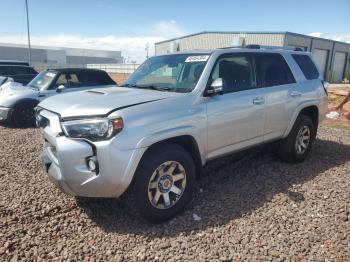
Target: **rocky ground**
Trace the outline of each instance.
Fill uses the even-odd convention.
[[[14,129],[0,126],[0,260],[46,260],[66,260],[77,261],[84,260],[147,261],[153,260],[166,261],[207,261],[211,260],[232,261],[248,260],[305,261],[350,261],[350,130],[325,127],[321,128],[311,156],[306,162],[296,165],[291,165],[280,162],[268,147],[263,147],[209,163],[204,172],[204,177],[199,181],[195,199],[186,212],[169,222],[161,225],[151,225],[126,214],[122,204],[117,199],[98,200],[78,199],[62,194],[49,181],[41,169],[38,156],[41,150],[40,132],[35,129]]]

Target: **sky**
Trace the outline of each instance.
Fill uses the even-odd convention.
[[[150,53],[154,52],[154,43],[171,38],[204,31],[287,31],[350,42],[350,0],[295,0],[291,1],[275,0],[202,0],[198,1],[184,0],[167,1],[153,0],[148,1],[130,0],[28,0],[29,8],[31,41],[34,45],[57,46],[114,50],[122,50],[122,55],[131,61],[141,62],[146,57],[145,44],[149,44],[151,48]],[[26,33],[25,0],[0,0],[1,7],[0,24],[0,43],[19,43],[26,44],[27,38]]]

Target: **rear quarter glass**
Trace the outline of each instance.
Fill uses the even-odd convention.
[[[296,54],[292,54],[293,59],[294,59],[303,73],[306,79],[310,80],[315,79],[316,79],[319,77],[319,73],[316,66],[308,55]]]

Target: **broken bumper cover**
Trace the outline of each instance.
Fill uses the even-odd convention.
[[[103,142],[102,145],[98,145],[95,152],[90,144],[84,141],[74,140],[64,137],[60,137],[56,139],[56,146],[45,140],[44,149],[41,158],[43,167],[52,182],[62,191],[68,194],[72,195],[88,197],[119,197],[128,187],[132,179],[138,163],[141,158],[144,151],[143,149],[128,150],[126,151],[113,150],[108,143]],[[87,160],[93,156],[97,161],[99,166],[98,173],[89,170]]]
[[[46,124],[40,128],[44,139],[44,146],[41,158],[43,167],[49,178],[59,189],[67,194],[86,197],[119,197],[128,187],[131,182],[139,162],[146,148],[141,148],[126,150],[118,148],[118,137],[106,141],[94,142],[94,143],[81,139],[72,139],[63,135],[59,124],[58,116],[50,112],[47,111],[39,113],[47,119]],[[98,170],[92,172],[89,168],[88,163],[89,158],[94,158],[98,165]]]

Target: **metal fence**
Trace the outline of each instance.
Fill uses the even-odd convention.
[[[50,69],[67,68],[85,68],[88,66],[85,64],[68,64],[64,63],[60,64],[61,63],[44,63],[34,62],[30,65],[36,68],[40,68],[41,70]]]
[[[100,69],[105,71],[108,73],[128,74],[130,74],[134,72],[138,67],[141,64],[87,64],[86,67],[89,68]]]
[[[107,72],[107,73],[126,74],[128,75],[132,73],[137,69],[140,64],[69,64],[49,63],[32,63],[32,66],[38,69],[39,71],[47,69],[64,68],[90,68],[103,70]]]

